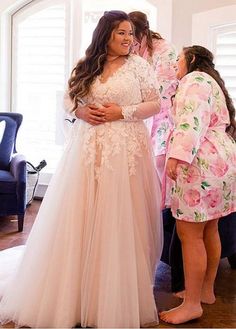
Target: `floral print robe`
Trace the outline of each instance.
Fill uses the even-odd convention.
[[[139,55],[145,59],[152,65],[157,77],[160,86],[161,100],[161,111],[153,117],[145,121],[147,125],[151,135],[154,152],[156,156],[166,154],[166,146],[172,126],[171,114],[172,102],[171,98],[175,94],[177,85],[176,70],[176,59],[177,57],[175,49],[171,44],[164,39],[153,39],[153,55],[151,56],[149,55],[147,46],[146,45],[146,36],[142,40],[141,44],[137,43],[134,47],[134,52]]]
[[[228,134],[224,131],[229,123],[229,116],[223,92],[217,83],[212,77],[205,73],[196,71],[186,75],[180,82],[174,103],[173,113],[174,127],[173,133],[171,137],[167,156],[181,160],[177,167],[177,181],[173,185],[171,193],[171,207],[174,217],[178,219],[193,222],[200,222],[219,218],[232,212],[236,211],[236,144]]]

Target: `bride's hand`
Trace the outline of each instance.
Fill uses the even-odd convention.
[[[103,110],[103,108],[98,108],[96,105],[92,104],[87,104],[86,106],[80,107],[77,109],[76,109],[75,113],[76,117],[92,125],[98,125],[105,122],[105,113]]]
[[[124,118],[122,114],[122,110],[121,107],[114,103],[105,103],[107,104],[103,104],[103,106],[102,110],[104,110],[105,114],[105,118],[106,122],[110,122],[122,119]]]

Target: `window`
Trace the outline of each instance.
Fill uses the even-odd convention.
[[[64,135],[62,126],[64,122],[62,103],[62,97],[71,69],[84,52],[90,42],[92,32],[99,18],[105,10],[119,9],[127,12],[137,10],[147,13],[152,29],[157,30],[165,37],[169,38],[169,32],[171,28],[171,0],[156,0],[154,5],[152,0],[144,0],[123,2],[119,0],[20,0],[16,1],[10,0],[8,8],[2,13],[0,22],[1,26],[0,45],[1,52],[0,63],[0,111],[14,111],[21,112],[24,116],[23,124],[19,132],[18,144],[17,149],[25,154],[30,162],[37,165],[44,158],[48,164],[40,177],[49,177],[42,181],[47,184],[49,178],[55,169],[63,148]]]
[[[63,122],[62,97],[71,67],[71,62],[75,63],[83,55],[91,39],[92,32],[102,14],[106,10],[117,8],[128,12],[136,9],[136,1],[132,0],[122,5],[119,0],[115,0],[111,3],[107,0],[101,2],[96,0],[90,1],[68,0],[37,0],[30,1],[12,15],[12,55],[11,98],[11,111],[23,113],[24,117],[22,128],[19,133],[18,144],[18,150],[27,155],[27,159],[36,165],[44,158],[48,164],[44,172],[53,173],[60,157],[64,141],[63,130]],[[152,26],[156,20],[156,12],[153,5],[144,0],[140,4],[139,9],[144,11],[149,15]],[[70,16],[70,10],[74,16]]]
[[[214,54],[216,67],[224,80],[229,93],[233,100],[236,107],[236,20],[235,16],[236,4],[231,6],[228,6],[214,9],[209,11],[198,13],[193,15],[192,34],[192,43],[202,45],[210,49]],[[199,22],[201,22],[201,27],[199,26]]]
[[[67,10],[65,1],[45,1],[37,2],[36,0],[34,5],[27,6],[15,13],[12,17],[12,88],[12,111],[22,113],[24,117],[23,124],[18,140],[18,149],[27,155],[27,159],[34,164],[38,164],[41,159],[47,159],[47,172],[53,172],[61,153],[63,141],[63,135],[61,127],[62,117],[61,104],[61,96],[65,87],[68,63],[68,51],[66,34],[67,24]]]
[[[227,88],[231,97],[232,97],[234,103],[236,106],[236,24],[232,25],[222,28],[217,31],[215,39],[215,59],[216,67],[220,73],[225,82]]]
[[[112,10],[117,9],[122,10],[126,12],[130,12],[135,10],[139,10],[144,12],[148,15],[149,19],[150,25],[155,30],[156,30],[155,26],[157,21],[157,9],[150,1],[146,0],[139,1],[138,6],[137,5],[137,0],[122,1],[118,0],[89,0],[91,1],[84,0],[80,8],[82,25],[81,23],[81,42],[79,54],[79,57],[83,56],[85,51],[89,44],[91,40],[92,33],[95,28],[100,17],[103,15],[104,11]]]

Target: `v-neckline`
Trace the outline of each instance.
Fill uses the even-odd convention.
[[[112,73],[103,83],[101,80],[101,75],[98,76],[98,80],[101,85],[102,85],[106,84],[109,80],[116,76],[123,68],[127,63],[129,59],[129,58],[130,57],[126,58],[124,62],[121,66],[117,68],[117,70]]]

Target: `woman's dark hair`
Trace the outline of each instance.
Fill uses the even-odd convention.
[[[140,42],[141,42],[143,36],[146,36],[147,40],[147,44],[148,50],[149,55],[152,56],[153,48],[153,38],[156,39],[162,39],[161,35],[157,32],[153,32],[149,27],[149,22],[145,13],[138,11],[133,11],[128,14],[129,17],[134,26],[134,30],[136,39]]]
[[[230,124],[226,130],[235,140],[236,138],[236,129],[235,112],[235,108],[232,100],[225,86],[224,80],[221,77],[219,73],[215,68],[213,61],[214,57],[210,51],[204,47],[195,45],[188,47],[184,47],[183,50],[185,57],[187,69],[188,73],[195,71],[201,71],[206,73],[210,75],[219,85],[222,90],[225,97],[226,103],[228,109],[230,120]]]
[[[85,58],[80,60],[72,71],[71,76],[68,83],[69,85],[69,95],[71,99],[74,103],[74,107],[72,111],[76,109],[82,97],[88,94],[90,87],[96,76],[100,75],[103,71],[104,65],[106,60],[107,52],[107,45],[110,38],[113,30],[118,27],[121,22],[126,21],[131,21],[126,13],[122,11],[115,11],[106,11],[99,21],[93,33],[92,40],[90,45],[87,49],[85,53]]]

